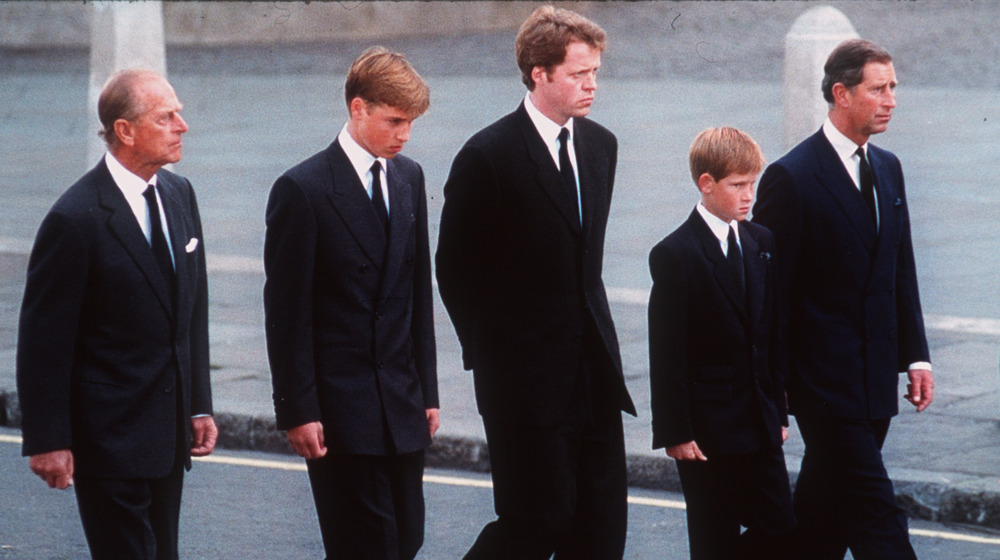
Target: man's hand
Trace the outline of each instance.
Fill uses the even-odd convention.
[[[46,482],[50,488],[65,489],[73,485],[74,461],[72,452],[68,449],[54,451],[31,456],[29,461],[29,465],[32,471]]]
[[[209,416],[191,418],[192,430],[192,437],[191,452],[192,456],[200,457],[209,455],[214,450],[218,437],[218,430],[213,418]]]
[[[666,454],[670,457],[679,461],[689,461],[691,460],[706,461],[709,459],[703,455],[695,441],[693,441],[666,448]]]
[[[327,449],[324,442],[323,427],[319,420],[287,430],[287,436],[290,444],[295,453],[308,460],[321,458],[327,454]]]
[[[786,442],[789,438],[789,432],[787,427],[783,426],[781,428],[781,434],[782,442]]]
[[[431,408],[425,410],[430,436],[433,438],[440,425],[439,413],[439,409],[435,408]]]
[[[934,384],[932,371],[923,369],[915,369],[908,372],[909,381],[907,388],[906,400],[910,401],[916,408],[918,413],[926,409],[931,403],[933,399],[933,394]]]

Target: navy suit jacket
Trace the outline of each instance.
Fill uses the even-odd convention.
[[[783,327],[788,332],[789,394],[791,412],[854,419],[886,419],[898,413],[898,375],[912,363],[929,359],[919,297],[903,175],[900,164],[894,154],[870,144],[868,154],[877,192],[879,224],[877,231],[863,198],[821,129],[768,167],[761,178],[753,220],[770,228],[776,238]]]
[[[653,282],[648,311],[653,448],[668,447],[695,440],[704,453],[749,454],[764,446],[781,446],[781,425],[787,425],[783,373],[780,369],[776,295],[777,270],[774,263],[774,239],[765,227],[740,221],[739,230],[744,260],[745,294],[709,226],[695,209],[685,223],[651,249],[649,263]]]
[[[507,115],[471,137],[456,156],[444,189],[445,196],[436,260],[439,289],[462,346],[465,368],[473,370],[479,411],[486,419],[548,426],[563,420],[570,411],[574,387],[580,372],[585,322],[595,325],[600,341],[594,350],[600,358],[595,370],[610,391],[597,397],[620,410],[636,413],[624,383],[618,342],[602,277],[604,241],[617,161],[617,141],[612,133],[586,118],[575,118],[574,142],[582,200],[583,227],[570,190],[564,184],[557,167],[522,103],[515,112]]]
[[[195,194],[188,180],[162,169],[156,173],[173,249],[177,279],[176,305],[134,214],[103,160],[60,197],[41,224],[31,253],[19,329],[17,364],[18,393],[23,416],[24,455],[71,448],[78,474],[114,478],[158,478],[166,475],[175,464],[179,427],[185,431],[182,442],[190,442],[190,416],[212,413],[209,373],[208,300],[204,244]]]
[[[289,170],[274,183],[267,206],[264,260],[267,277],[264,292],[268,354],[271,368],[278,429],[288,429],[314,421],[323,422],[325,442],[331,453],[377,455],[414,452],[431,444],[425,409],[438,407],[433,308],[424,178],[420,165],[400,154],[387,162],[391,227],[387,238],[368,195],[338,141]]]

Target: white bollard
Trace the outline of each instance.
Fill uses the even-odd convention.
[[[101,127],[97,113],[97,103],[100,92],[107,79],[117,71],[128,68],[144,68],[166,75],[165,44],[162,1],[150,1],[121,2],[116,1],[96,1],[91,4],[92,10],[90,72],[88,96],[88,146],[86,168],[92,167],[106,150],[105,142],[96,134]]]
[[[824,74],[823,67],[830,53],[843,40],[859,37],[849,19],[837,9],[829,6],[819,6],[810,9],[797,18],[785,38],[785,55],[783,97],[783,141],[786,151],[819,129],[827,115],[829,106],[822,96],[821,85]]]

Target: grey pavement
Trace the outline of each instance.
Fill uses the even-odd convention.
[[[899,105],[889,131],[874,140],[900,156],[906,173],[921,289],[937,385],[935,403],[919,415],[903,399],[883,453],[901,501],[914,517],[1000,527],[1000,374],[998,370],[1000,299],[994,297],[1000,253],[994,249],[1000,194],[995,187],[1000,139],[999,3],[926,1],[906,3],[832,2],[850,17],[861,34],[886,45],[895,55],[900,78]],[[651,447],[645,303],[650,283],[645,260],[650,247],[684,220],[698,198],[686,168],[687,147],[698,130],[723,123],[744,129],[757,139],[769,160],[781,156],[781,53],[784,32],[809,3],[795,2],[660,3],[594,5],[589,15],[607,27],[611,40],[592,117],[616,132],[620,141],[620,162],[606,248],[605,276],[622,347],[627,383],[639,409],[639,418],[625,417],[631,481],[636,486],[677,489],[673,462]],[[209,251],[213,388],[225,446],[275,451],[288,449],[273,424],[261,305],[263,214],[269,186],[282,171],[327,145],[345,121],[342,83],[348,62],[369,43],[337,42],[297,46],[168,49],[168,69],[191,127],[177,171],[192,179],[199,197]],[[38,223],[57,196],[95,162],[86,162],[87,52],[78,50],[0,51],[0,405],[0,424],[18,425],[14,377],[16,325],[28,252]],[[428,37],[377,41],[407,53],[433,90],[431,112],[418,120],[405,153],[423,164],[427,176],[432,240],[435,245],[444,183],[452,157],[470,134],[514,108],[524,94],[512,58],[513,32],[455,37]],[[488,466],[469,373],[462,371],[454,332],[438,300],[437,323],[442,426],[429,461],[434,465],[481,470]],[[785,452],[794,477],[803,445],[794,430]]]

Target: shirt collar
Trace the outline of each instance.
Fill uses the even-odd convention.
[[[731,228],[735,230],[738,243],[739,241],[738,221],[734,220],[728,223],[713,214],[700,202],[696,206],[697,210],[714,235],[724,247],[728,244],[728,233]]]
[[[823,125],[822,130],[841,160],[847,161],[851,159],[854,155],[859,146],[839,131],[829,118],[828,116]],[[861,146],[867,155],[868,142],[867,142]]]
[[[556,143],[562,128],[567,128],[569,132],[569,144],[572,145],[573,135],[573,118],[571,117],[564,125],[560,126],[542,113],[531,101],[529,92],[525,97],[524,103],[526,110],[534,125],[542,137],[543,140],[548,144]]]
[[[371,169],[372,164],[378,159],[381,163],[383,171],[387,173],[387,163],[385,158],[377,158],[357,143],[349,133],[346,123],[338,136],[338,142],[350,161],[358,176],[362,184],[368,190],[368,183],[367,176]]]
[[[136,175],[123,166],[110,152],[106,152],[105,157],[105,162],[112,177],[118,187],[127,196],[141,196],[149,184],[157,185],[157,174],[152,176],[148,183],[140,177]]]

